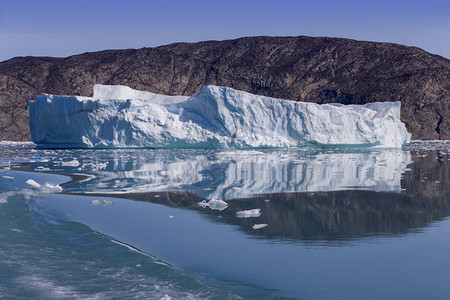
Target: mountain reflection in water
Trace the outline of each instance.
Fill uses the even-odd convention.
[[[42,274],[40,278],[50,278],[60,286],[83,283],[89,290],[93,285],[100,291],[108,289],[115,294],[127,278],[147,278],[171,289],[175,286],[189,292],[193,283],[172,275],[179,270],[193,271],[196,282],[205,276],[225,291],[235,290],[234,285],[255,286],[257,291],[242,290],[243,298],[262,299],[260,291],[270,289],[269,299],[283,296],[317,299],[447,299],[450,266],[448,233],[450,225],[450,142],[438,148],[435,144],[413,145],[400,149],[319,150],[315,149],[239,151],[119,149],[101,150],[68,150],[0,149],[0,166],[8,166],[0,178],[0,186],[4,191],[2,237],[6,237],[0,248],[4,259],[22,267],[16,274]],[[55,185],[68,178],[49,174],[67,174],[73,179],[63,185],[63,194],[41,194],[30,200],[23,198],[31,191],[27,180],[32,179],[42,185],[48,180]],[[148,255],[165,263],[166,273],[158,267],[154,272],[144,269]],[[115,279],[108,278],[99,286],[97,281],[105,268],[113,270]],[[131,281],[121,289],[127,292],[139,286],[139,281]],[[123,277],[123,265],[129,266],[129,277]],[[86,266],[93,269],[91,274],[77,268]],[[3,279],[12,273],[1,267]],[[111,240],[127,248],[119,250]],[[212,199],[224,199],[227,205],[220,201],[208,203]],[[214,298],[208,288],[205,298]],[[106,258],[105,266],[95,266]],[[14,291],[23,287],[11,284]],[[79,295],[95,295],[88,291]]]
[[[339,241],[371,236],[401,234],[424,228],[434,221],[450,216],[450,180],[449,155],[444,151],[410,151],[390,150],[388,151],[308,154],[302,153],[257,152],[252,156],[244,155],[232,157],[229,153],[214,153],[214,160],[204,155],[189,156],[187,160],[168,159],[141,157],[143,161],[135,160],[127,164],[120,160],[104,162],[104,169],[91,172],[94,177],[86,181],[73,183],[64,187],[65,191],[78,194],[80,189],[92,196],[104,196],[125,198],[162,204],[173,207],[197,210],[214,221],[237,225],[248,234],[262,238],[304,241]],[[225,198],[229,206],[225,210],[219,211],[200,207],[198,203],[213,198]],[[254,218],[236,218],[237,211],[261,208],[261,214],[256,223],[269,225],[256,230]]]

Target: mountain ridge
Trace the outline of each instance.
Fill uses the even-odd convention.
[[[28,105],[27,101],[42,93],[91,96],[94,83],[127,85],[135,89],[170,95],[192,95],[206,85],[226,86],[256,94],[297,101],[324,103],[337,102],[347,104],[360,104],[379,101],[402,101],[402,119],[414,139],[450,139],[450,60],[435,54],[430,54],[419,48],[390,43],[367,42],[338,38],[316,37],[276,37],[262,36],[220,41],[206,41],[195,43],[177,43],[149,48],[98,51],[79,54],[64,58],[44,57],[18,57],[0,62],[0,140],[29,140],[28,115]]]

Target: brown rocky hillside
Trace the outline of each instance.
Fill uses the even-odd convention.
[[[42,93],[60,94],[91,95],[94,83],[126,85],[136,89],[171,95],[192,95],[206,85],[227,86],[257,94],[297,101],[356,103],[364,103],[378,101],[402,101],[402,118],[414,139],[450,139],[450,60],[426,52],[418,48],[386,43],[365,42],[336,38],[301,37],[250,37],[233,40],[192,43],[180,43],[157,47],[134,50],[111,50],[84,54],[62,58],[36,57],[18,57],[0,63],[0,140],[29,140],[27,101]]]

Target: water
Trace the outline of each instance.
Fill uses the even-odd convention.
[[[327,149],[263,150],[244,151],[119,149],[113,150],[37,150],[30,144],[0,143],[0,298],[89,299],[117,298],[190,299],[446,299],[450,293],[448,282],[450,275],[450,143],[436,143],[415,143],[400,150]],[[217,210],[197,203],[221,198],[228,205]],[[26,183],[30,178],[39,184],[39,189]]]

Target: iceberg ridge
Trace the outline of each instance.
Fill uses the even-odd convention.
[[[114,86],[94,85],[94,97],[41,95],[29,103],[30,117],[30,130],[33,142],[44,147],[118,148],[126,147],[187,148],[256,148],[299,147],[307,145],[330,146],[360,146],[399,147],[410,141],[410,136],[400,118],[400,102],[371,103],[364,105],[319,104],[298,102],[255,95],[225,87],[207,86],[191,97],[181,96],[168,96],[139,91],[123,86]]]

